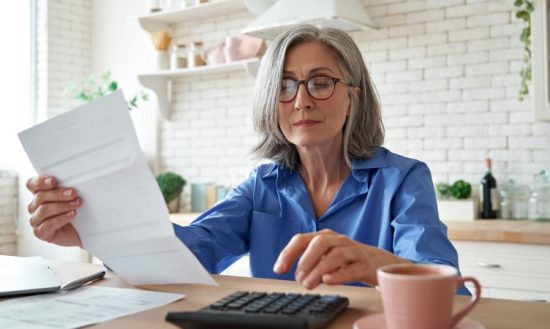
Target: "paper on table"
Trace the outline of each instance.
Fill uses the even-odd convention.
[[[114,319],[164,305],[182,299],[186,295],[141,290],[91,286],[81,288],[65,293],[57,293],[22,297],[0,302],[0,328],[16,328],[20,329],[27,328],[39,329],[46,328],[77,328]]]
[[[175,236],[165,203],[157,183],[147,165],[138,143],[126,102],[119,90],[19,133],[19,137],[28,156],[39,175],[52,175],[57,177],[60,185],[75,187],[83,200],[83,205],[78,211],[73,223],[81,238],[83,246],[131,284],[203,283],[215,285],[216,283],[185,245]]]

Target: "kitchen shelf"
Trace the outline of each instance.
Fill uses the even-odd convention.
[[[152,90],[157,96],[161,116],[166,119],[170,119],[172,96],[171,87],[173,79],[178,78],[189,77],[235,71],[243,69],[251,75],[255,76],[258,70],[260,62],[260,58],[253,58],[244,60],[220,64],[214,65],[207,65],[194,68],[173,70],[158,71],[158,72],[142,74],[138,76],[139,81],[143,86]]]
[[[223,15],[227,15],[248,10],[245,4],[245,0],[220,0],[203,4],[192,7],[173,10],[146,15],[138,18],[139,23],[144,30],[151,33],[164,29],[168,29],[169,25],[177,23],[195,21],[206,18],[214,17],[218,17]]]
[[[222,64],[202,66],[190,69],[168,70],[142,74],[137,77],[143,86],[152,90],[157,96],[159,108],[162,117],[166,119],[170,118],[172,98],[172,80],[176,78],[180,78],[234,71],[245,69],[250,74],[255,76],[258,69],[260,60],[256,58]],[[152,33],[163,29],[168,30],[171,25],[184,22],[195,22],[200,23],[200,19],[219,17],[248,10],[247,2],[250,0],[220,0],[214,1],[192,7],[184,8],[145,15],[138,18],[139,23],[143,30]],[[262,9],[266,6],[262,3],[254,3],[251,8],[252,12]]]

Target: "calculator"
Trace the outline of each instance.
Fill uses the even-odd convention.
[[[197,311],[191,312],[168,312],[165,319],[181,328],[190,329],[223,328],[232,329],[237,328],[242,329],[303,328],[324,328],[349,306],[349,298],[336,295],[303,294],[271,292],[273,293],[237,291]]]

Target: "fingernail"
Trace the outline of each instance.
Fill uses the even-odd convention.
[[[76,211],[72,210],[67,213],[67,217],[71,217],[76,213],[74,212]]]
[[[296,275],[296,279],[298,282],[302,282],[302,281],[304,277],[304,273],[303,271],[299,271]]]
[[[78,206],[79,202],[79,199],[78,198],[70,202],[70,206]]]
[[[301,283],[308,289],[310,289],[312,287],[313,281],[311,278],[307,278]]]
[[[71,197],[73,194],[73,190],[67,190],[63,192],[63,195],[67,197]]]
[[[51,186],[52,184],[52,178],[50,177],[46,179],[45,180],[44,182],[46,186]]]
[[[280,267],[282,266],[279,260],[277,260],[274,265],[273,270],[273,271],[277,273],[281,272],[282,268]]]

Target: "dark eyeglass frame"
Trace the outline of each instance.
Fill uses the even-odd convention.
[[[300,87],[303,84],[305,87],[306,91],[311,98],[318,100],[325,100],[330,98],[334,94],[336,87],[336,83],[340,82],[350,87],[354,87],[350,83],[346,82],[339,78],[332,77],[323,75],[317,75],[305,80],[299,80],[288,78],[283,78],[283,80],[290,80],[294,81],[297,85],[297,87],[293,97],[288,100],[283,101],[279,99],[277,100],[282,103],[287,103],[293,101],[296,97]],[[310,81],[317,78],[327,78],[333,81],[334,83],[332,91],[330,95],[324,98],[319,98],[312,95],[309,89],[308,85]]]

